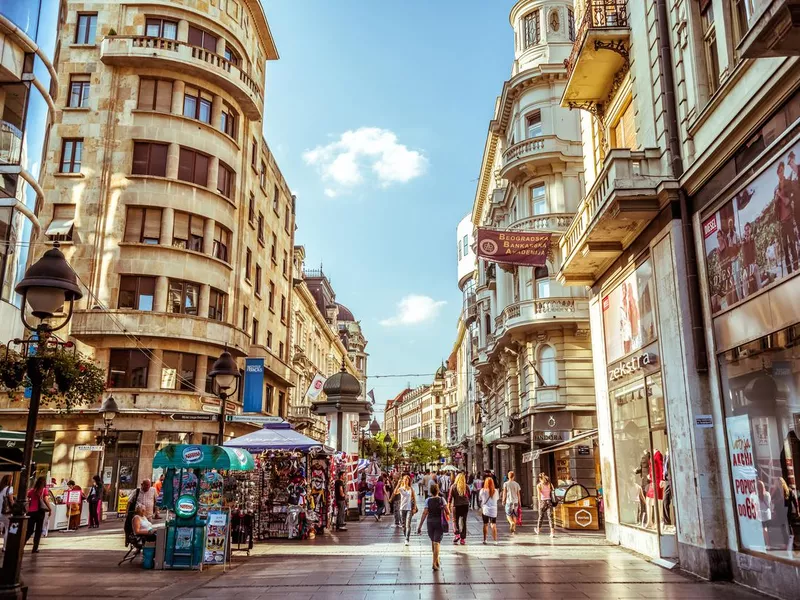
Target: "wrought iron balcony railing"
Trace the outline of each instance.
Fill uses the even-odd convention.
[[[568,78],[572,73],[589,29],[613,28],[628,27],[627,0],[587,0],[586,8],[580,23],[570,56],[565,62]]]

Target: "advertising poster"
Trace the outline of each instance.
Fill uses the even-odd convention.
[[[716,313],[732,306],[800,269],[800,170],[796,161],[800,152],[800,142],[795,142],[721,208],[703,222],[702,226],[712,313]]]
[[[211,510],[208,514],[208,519],[206,524],[205,533],[204,556],[203,560],[204,564],[224,564],[226,555],[229,527],[229,514],[224,511]]]
[[[126,515],[127,510],[128,506],[128,498],[133,490],[127,489],[120,489],[118,493],[117,508],[117,513],[118,517],[122,517]]]
[[[644,347],[656,339],[656,328],[652,297],[653,274],[651,261],[647,260],[642,264],[604,298],[602,303],[604,331],[607,363],[611,363]]]
[[[222,475],[213,471],[206,471],[202,476],[200,481],[199,508],[198,512],[201,516],[205,516],[213,509],[222,507],[223,495],[223,485],[224,481]]]
[[[750,421],[748,415],[733,416],[726,419],[731,468],[733,478],[736,509],[742,543],[746,548],[763,550],[765,546],[764,525],[762,518],[763,512],[760,507],[759,496],[759,486],[752,438],[750,428]]]

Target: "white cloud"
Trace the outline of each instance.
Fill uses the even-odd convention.
[[[324,193],[329,197],[334,197],[366,182],[365,172],[371,171],[382,188],[397,183],[405,183],[424,174],[428,161],[420,151],[410,149],[405,145],[399,143],[396,134],[389,130],[371,127],[363,127],[356,130],[349,130],[343,133],[337,141],[306,151],[302,157],[307,164],[317,167],[324,182],[329,184]]]
[[[397,305],[397,314],[387,319],[380,321],[381,325],[389,327],[404,325],[413,325],[423,323],[434,319],[446,303],[446,301],[436,301],[429,296],[417,295],[412,294],[404,297]]]

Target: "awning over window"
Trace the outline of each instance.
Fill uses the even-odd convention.
[[[580,445],[598,436],[598,429],[593,429],[579,434],[564,442],[552,445],[542,449],[533,450],[525,453],[522,460],[524,463],[531,462],[536,459],[541,455],[571,448],[575,446]]]
[[[53,219],[45,232],[47,236],[64,235],[68,235],[72,229],[74,224],[74,219]]]

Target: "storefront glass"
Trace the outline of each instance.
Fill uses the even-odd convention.
[[[721,354],[719,360],[722,383],[729,455],[741,547],[795,561],[800,561],[800,523],[797,488],[800,483],[800,441],[797,434],[800,424],[800,325],[795,325]]]

